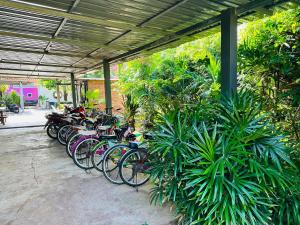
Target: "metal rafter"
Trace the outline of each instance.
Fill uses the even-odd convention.
[[[74,57],[83,57],[100,60],[102,58],[97,57],[87,56],[79,53],[69,53],[51,52],[47,52],[44,50],[36,50],[26,49],[16,48],[0,47],[0,51],[18,52],[23,53],[37,54],[41,54],[57,56]]]
[[[63,18],[60,23],[58,27],[52,36],[52,37],[53,41],[59,34],[59,33],[68,20],[67,18]],[[75,0],[68,11],[68,13],[72,13],[73,11],[79,3],[81,1],[79,0]],[[49,41],[44,51],[47,52],[49,52],[50,49],[53,42],[52,43],[52,39],[51,41]],[[46,54],[43,54],[38,63],[39,64],[41,63],[45,55]],[[38,65],[37,65],[34,70],[35,71],[38,67]]]
[[[46,67],[57,67],[61,68],[78,69],[89,69],[86,67],[74,66],[70,65],[60,64],[48,64],[42,63],[40,64],[39,65],[39,66]],[[5,64],[18,65],[23,66],[21,65],[30,66],[35,66],[38,64],[35,62],[28,62],[16,61],[0,60],[0,64]]]
[[[13,37],[24,38],[28,39],[44,41],[51,42],[51,41],[59,43],[68,44],[72,44],[81,47],[85,48],[86,47],[92,47],[97,48],[102,47],[104,48],[116,50],[128,50],[130,49],[126,47],[116,46],[111,46],[108,48],[105,45],[95,41],[88,40],[82,39],[66,38],[56,37],[54,40],[52,37],[42,36],[39,34],[33,34],[23,33],[12,31],[5,30],[0,30],[0,35]]]
[[[47,70],[43,70],[27,69],[22,69],[8,68],[0,67],[1,70],[14,71],[21,71],[28,72],[32,72],[39,73],[37,72],[46,73],[59,73],[57,74],[63,73],[70,74],[70,72],[60,71]]]
[[[31,75],[21,74],[13,73],[15,74],[2,73],[1,71],[0,75],[11,76],[28,77],[26,78],[35,77],[53,77],[65,79],[66,77],[67,76],[52,75],[45,75],[47,76],[43,75]]]

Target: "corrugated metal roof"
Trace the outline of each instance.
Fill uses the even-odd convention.
[[[276,5],[285,9],[291,6],[287,0],[150,0],[22,0],[0,0],[0,75],[37,76],[68,77],[71,72],[78,74],[101,66],[103,58],[113,62],[130,59],[141,55],[145,55],[198,38],[202,35],[206,35],[218,31],[221,12],[231,7],[236,7],[239,15],[243,20],[256,18]]]

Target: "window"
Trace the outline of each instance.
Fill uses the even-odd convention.
[[[32,97],[32,93],[27,93],[27,97]]]

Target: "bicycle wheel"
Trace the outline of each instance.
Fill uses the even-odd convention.
[[[92,169],[93,167],[91,160],[92,148],[93,150],[94,146],[100,142],[98,139],[92,138],[88,138],[90,139],[86,139],[78,144],[72,153],[72,157],[74,162],[79,168],[86,169]]]
[[[66,135],[68,131],[72,126],[73,125],[65,125],[63,126],[58,130],[57,134],[57,138],[60,144],[65,145],[66,145]]]
[[[119,174],[119,163],[123,155],[127,152],[131,150],[128,145],[127,145],[119,144],[121,145],[116,145],[108,149],[105,153],[103,157],[102,167],[103,173],[106,179],[115,184],[123,184],[123,182]]]
[[[67,132],[66,135],[65,139],[66,143],[67,144],[71,137],[72,137],[79,132],[76,131],[78,130],[74,130],[72,126]]]
[[[124,154],[124,155],[121,159],[119,165],[119,170],[120,176],[123,182],[128,185],[134,187],[140,186],[144,184],[149,180],[150,176],[147,172],[149,168],[149,164],[147,151],[144,149],[136,149],[128,152]]]
[[[58,127],[54,124],[50,124],[49,126],[48,124],[47,130],[47,134],[50,138],[55,139],[57,139],[57,133]]]
[[[94,168],[99,171],[102,172],[103,172],[102,166],[103,158],[105,152],[108,148],[108,146],[107,142],[102,141],[96,145],[95,146],[92,153],[91,160]]]
[[[74,149],[74,143],[80,139],[81,135],[82,134],[78,134],[78,133],[74,135],[73,135],[67,143],[66,146],[66,152],[68,155],[69,156],[72,158],[72,153],[73,151],[72,146]]]

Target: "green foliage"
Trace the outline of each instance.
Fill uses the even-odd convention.
[[[57,82],[56,80],[39,80],[39,83],[40,85],[45,87],[49,90],[56,90]]]
[[[155,139],[151,144],[152,167],[151,175],[156,185],[153,189],[151,195],[152,202],[159,202],[170,201],[174,202],[182,224],[227,224],[234,225],[251,224],[255,225],[262,224],[299,224],[300,220],[298,211],[299,197],[299,179],[296,170],[289,157],[289,150],[282,140],[283,138],[266,119],[261,113],[261,106],[251,94],[242,91],[239,96],[221,103],[216,104],[214,108],[205,110],[215,113],[213,118],[205,118],[202,113],[174,110],[165,115],[158,124],[159,128],[155,135]],[[286,194],[286,198],[281,196]]]
[[[4,95],[2,98],[6,106],[10,104],[15,104],[20,105],[20,96],[15,92],[17,91],[11,91],[11,93]]]
[[[131,95],[127,95],[123,97],[123,103],[125,111],[124,110],[124,115],[127,121],[130,125],[131,127],[135,128],[135,117],[138,111],[139,105],[135,100],[136,99],[133,99]]]
[[[100,70],[98,70],[92,73],[88,73],[83,76],[85,78],[104,78],[104,74],[102,69]]]
[[[262,109],[269,113],[269,117],[276,126],[284,132],[290,145],[294,150],[292,157],[297,160],[296,164],[300,169],[300,148],[299,144],[300,140],[300,112],[299,108],[300,102],[300,84],[299,80],[300,62],[300,25],[299,20],[300,10],[298,9],[277,14],[269,18],[249,24],[244,31],[242,37],[242,42],[239,47],[239,69],[241,72],[241,83],[248,88],[253,89],[263,102]]]
[[[183,224],[248,224],[293,225],[300,224],[299,209],[300,130],[300,80],[299,76],[300,66],[300,43],[299,8],[275,14],[271,17],[249,23],[240,29],[238,52],[238,70],[240,87],[251,90],[252,94],[246,93],[242,89],[240,95],[219,104],[220,86],[219,82],[220,68],[220,34],[182,45],[175,49],[170,49],[145,58],[139,59],[120,65],[119,86],[123,94],[130,94],[135,101],[139,103],[141,118],[155,124],[159,131],[151,149],[153,160],[151,175],[156,184],[151,195],[152,202],[173,201]]]
[[[46,96],[42,95],[39,95],[38,99],[40,104],[42,104],[43,105],[46,101],[47,100]]]
[[[15,104],[20,105],[20,96],[15,92],[17,91],[12,91],[10,94],[10,96],[12,100],[12,104]]]
[[[86,97],[88,101],[85,103],[85,107],[90,108],[88,109],[92,109],[96,106],[95,105],[105,102],[104,101],[103,99],[99,99],[100,94],[100,90],[98,89],[94,89],[96,90],[88,90],[86,93]]]
[[[139,103],[141,113],[144,121],[145,120],[152,124],[157,114],[178,108],[182,109],[187,108],[191,109],[206,101],[206,97],[211,95],[212,96],[218,97],[220,88],[217,82],[219,74],[219,62],[211,56],[196,61],[187,57],[179,58],[166,59],[157,54],[148,59],[139,59],[122,66],[120,70],[121,71],[119,86],[121,92],[131,96]],[[126,71],[126,75],[122,75],[124,71]]]
[[[2,98],[2,96],[6,93],[4,92],[8,89],[8,85],[2,84],[0,84],[0,98]]]

